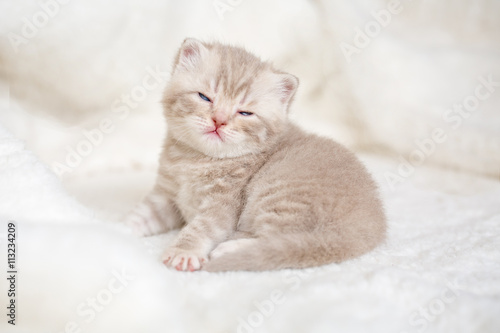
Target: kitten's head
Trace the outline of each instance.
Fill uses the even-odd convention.
[[[292,75],[275,70],[269,63],[263,62],[253,55],[242,49],[216,43],[210,44],[193,39],[186,39],[180,49],[175,61],[171,79],[164,96],[165,114],[167,118],[169,134],[174,138],[209,156],[218,158],[233,157],[249,154],[256,154],[273,146],[281,135],[287,122],[287,111],[298,85],[298,79]]]

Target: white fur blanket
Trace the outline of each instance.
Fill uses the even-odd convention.
[[[456,185],[468,187],[469,195],[452,194],[418,187],[428,187],[424,181],[415,180],[392,190],[382,181],[382,191],[389,218],[389,234],[386,244],[359,259],[309,270],[288,270],[276,272],[184,273],[166,269],[159,260],[159,255],[174,233],[138,240],[126,234],[118,225],[95,219],[92,210],[83,207],[67,195],[56,176],[15,138],[0,128],[0,197],[1,234],[5,236],[8,220],[15,221],[17,230],[17,273],[16,326],[8,325],[4,314],[0,327],[3,332],[340,332],[496,332],[500,326],[500,246],[500,184],[482,178],[455,175]],[[121,183],[142,175],[137,171],[130,170],[117,177],[111,170],[95,176],[121,191]],[[377,179],[383,179],[383,172],[394,165],[372,157],[364,157]],[[438,182],[444,175],[435,170],[422,170],[425,179]],[[6,308],[8,285],[3,277],[0,285],[3,313]],[[6,238],[2,237],[2,253],[6,251]],[[106,192],[94,201],[107,200]]]
[[[18,0],[0,2],[0,265],[0,331],[31,333],[88,332],[92,333],[183,332],[385,332],[498,332],[500,328],[500,130],[499,0],[479,0],[468,3],[452,0],[428,1],[399,1],[283,0],[140,0],[118,1]],[[152,187],[164,126],[159,100],[176,47],[188,36],[204,39],[216,39],[241,45],[299,77],[301,84],[291,115],[300,125],[366,152],[361,156],[380,185],[389,220],[387,243],[357,260],[313,269],[255,273],[182,273],[164,268],[158,257],[175,233],[140,240],[126,233],[118,219]],[[9,220],[16,228],[15,297],[11,297],[7,253]],[[144,96],[137,95],[149,74],[159,84]],[[16,326],[8,324],[11,300],[15,300]],[[127,106],[122,97],[136,92],[136,98]]]

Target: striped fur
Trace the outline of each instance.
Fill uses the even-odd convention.
[[[298,80],[292,75],[279,71],[242,49],[216,43],[210,44],[187,38],[180,49],[175,61],[171,79],[164,96],[165,115],[168,126],[168,133],[161,158],[157,183],[153,191],[126,220],[142,235],[149,235],[181,227],[178,237],[163,256],[165,264],[181,270],[268,270],[286,268],[302,268],[338,262],[358,256],[374,248],[384,239],[386,227],[384,212],[375,185],[367,171],[352,153],[333,141],[305,133],[287,120],[288,108],[298,86]],[[252,112],[252,115],[241,115],[240,111]],[[210,100],[202,99],[200,93]]]

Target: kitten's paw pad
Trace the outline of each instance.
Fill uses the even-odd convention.
[[[192,253],[192,252],[175,249],[167,250],[163,256],[163,262],[166,266],[173,267],[179,271],[193,271],[200,270],[202,265],[207,259],[204,257],[197,254]]]

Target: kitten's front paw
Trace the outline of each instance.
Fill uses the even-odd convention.
[[[143,203],[141,203],[131,212],[124,218],[124,222],[126,226],[130,228],[133,233],[141,237],[145,236],[149,236],[161,233],[167,231],[164,225],[154,217],[150,207],[149,207]]]
[[[200,269],[203,263],[207,261],[206,257],[197,253],[193,251],[184,250],[176,248],[170,248],[163,254],[162,258],[163,262],[166,266],[173,267],[179,271],[195,271]]]

